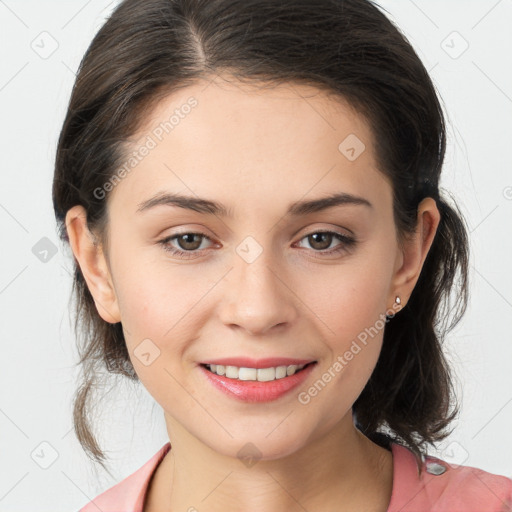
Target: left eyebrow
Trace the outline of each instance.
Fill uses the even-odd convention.
[[[175,206],[203,213],[225,217],[232,217],[232,213],[222,204],[215,201],[184,195],[161,192],[153,197],[138,204],[137,212],[142,212],[160,205]],[[337,206],[352,205],[363,205],[373,209],[373,205],[365,198],[346,193],[337,193],[325,197],[312,200],[304,200],[293,202],[287,210],[287,214],[294,216],[299,216],[317,212]]]
[[[336,193],[325,197],[313,200],[305,201],[298,201],[291,204],[287,212],[287,214],[294,216],[306,215],[337,206],[356,205],[356,206],[361,205],[366,206],[371,209],[373,209],[373,205],[365,198],[346,193]]]
[[[142,212],[160,205],[175,206],[185,209],[188,209],[202,213],[217,215],[225,217],[232,217],[232,214],[227,210],[225,206],[220,203],[213,201],[190,196],[161,192],[149,199],[138,204],[137,212]]]

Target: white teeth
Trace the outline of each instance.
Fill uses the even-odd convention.
[[[257,378],[256,380],[263,382],[271,381],[276,379],[276,368],[272,367],[268,367],[270,368],[263,368],[257,369]],[[242,373],[243,369],[244,368],[240,369],[240,374]],[[242,379],[241,375],[239,378]]]
[[[278,379],[283,378],[287,376],[287,370],[286,366],[278,366],[280,367],[276,367],[276,379]]]
[[[206,365],[209,370],[219,375],[224,375],[229,378],[248,381],[246,380],[265,382],[280,379],[292,375],[297,371],[307,365],[293,365],[273,367],[256,369],[252,368],[218,365],[212,364],[210,365]]]
[[[240,380],[257,380],[257,378],[259,370],[251,368],[240,368],[238,371],[238,375],[236,375],[237,371],[237,369],[233,367],[231,368],[234,368],[233,373],[235,376],[232,378],[237,378]]]
[[[232,366],[226,366],[225,371],[225,376],[229,378],[234,378],[232,379],[238,378],[239,374],[238,370],[236,367]]]

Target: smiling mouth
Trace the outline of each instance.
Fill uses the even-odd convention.
[[[251,381],[266,382],[284,379],[302,371],[306,368],[317,363],[314,361],[309,363],[301,365],[285,365],[258,369],[225,365],[205,364],[200,364],[205,368],[212,373],[230,379],[242,381]]]

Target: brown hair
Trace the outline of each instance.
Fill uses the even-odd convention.
[[[93,193],[112,177],[123,158],[123,144],[144,121],[144,112],[169,93],[225,70],[240,80],[264,83],[296,82],[316,86],[343,98],[368,120],[373,131],[379,168],[392,182],[394,215],[399,241],[415,231],[418,203],[425,197],[434,197],[441,215],[440,224],[414,290],[406,306],[386,325],[380,358],[368,382],[352,407],[356,424],[363,433],[382,445],[393,439],[411,448],[419,464],[426,445],[447,438],[446,428],[458,413],[449,368],[442,350],[442,340],[466,312],[468,293],[468,237],[465,221],[455,202],[451,206],[439,190],[439,180],[445,152],[445,123],[438,97],[427,71],[406,38],[376,5],[367,0],[126,0],[121,2],[94,38],[81,62],[58,143],[53,188],[53,205],[62,240],[68,242],[64,215],[73,205],[84,205],[89,229],[104,237],[107,201]],[[95,438],[89,418],[95,403],[91,398],[103,370],[138,381],[128,355],[121,324],[109,324],[100,317],[76,260],[73,290],[76,301],[76,334],[83,380],[74,397],[74,429],[86,453],[103,466],[105,457]],[[450,326],[444,323],[453,309],[449,295],[457,283],[457,308]]]

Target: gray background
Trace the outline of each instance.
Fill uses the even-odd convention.
[[[112,458],[113,478],[91,466],[72,432],[71,399],[77,374],[75,349],[68,304],[71,282],[71,256],[58,241],[51,202],[51,185],[56,144],[78,64],[91,39],[117,3],[102,0],[76,1],[28,1],[0,0],[0,103],[1,177],[0,200],[1,255],[0,276],[0,331],[2,347],[0,387],[0,512],[75,510],[146,462],[167,440],[161,408],[146,391],[117,380],[104,403],[100,441]],[[471,302],[465,318],[449,336],[445,347],[457,375],[462,411],[451,436],[433,452],[450,462],[460,462],[512,477],[512,336],[512,273],[509,266],[512,259],[512,180],[510,147],[512,139],[512,69],[509,62],[512,45],[512,2],[491,0],[466,1],[388,0],[380,2],[413,44],[437,86],[447,112],[449,141],[442,186],[455,194],[471,230]]]

